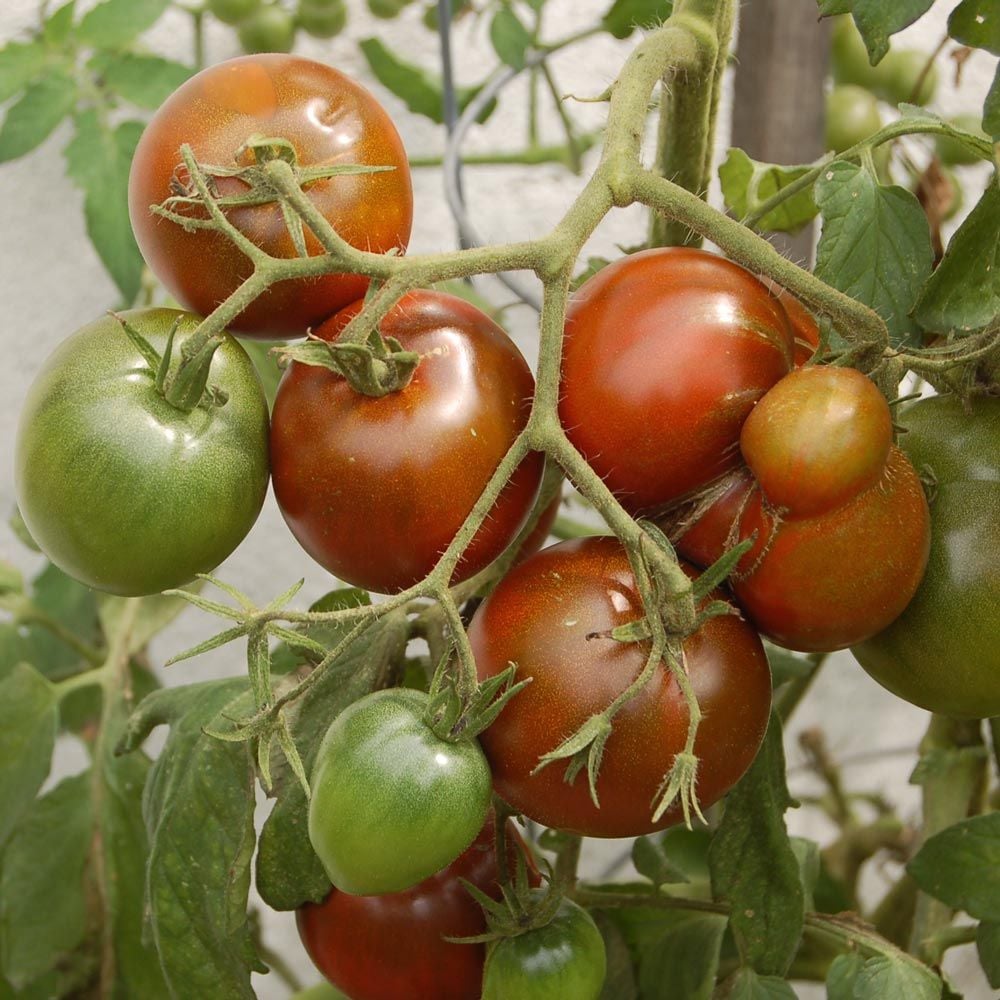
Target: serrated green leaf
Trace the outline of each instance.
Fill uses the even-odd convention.
[[[153,54],[127,52],[102,53],[91,62],[92,68],[98,72],[107,87],[124,99],[142,108],[156,109],[182,84],[193,74],[193,68]]]
[[[766,201],[797,180],[810,170],[811,166],[787,166],[763,163],[753,160],[740,149],[730,148],[726,160],[718,167],[725,204],[737,218],[744,219],[758,211]],[[755,226],[765,231],[797,232],[814,218],[819,211],[809,187],[792,196],[760,219]]]
[[[858,976],[865,963],[865,959],[858,952],[852,952],[835,957],[827,972],[826,982],[827,1000],[853,1000],[854,994],[854,986]]]
[[[736,973],[728,984],[729,989],[725,995],[727,1000],[796,1000],[796,995],[790,984],[781,978],[773,976],[760,976],[751,968],[742,968]]]
[[[256,884],[261,897],[275,910],[292,910],[307,900],[320,901],[329,890],[329,881],[309,841],[307,826],[307,804],[304,791],[282,758],[274,767],[274,791],[277,801],[262,830],[256,865]],[[320,742],[335,717],[351,703],[369,692],[390,658],[400,654],[406,640],[405,629],[397,618],[389,616],[375,623],[363,633],[289,711],[288,720],[292,736],[307,771],[310,775]]]
[[[149,838],[149,858],[146,882],[149,928],[171,996],[210,996],[224,1000],[253,1000],[250,982],[251,971],[263,971],[254,949],[247,914],[251,856],[254,848],[254,770],[245,744],[219,741],[205,735],[204,729],[231,729],[233,719],[247,716],[254,708],[245,677],[158,691],[147,697],[130,719],[123,746],[134,747],[156,724],[169,723],[171,733],[150,772],[143,797],[143,814]]]
[[[976,939],[977,953],[984,972],[991,987],[995,989],[1000,989],[1000,922],[981,922],[977,929]]]
[[[490,24],[490,38],[495,51],[503,63],[517,70],[524,69],[526,62],[526,53],[532,42],[532,36],[511,7],[502,6],[496,12]]]
[[[940,1000],[943,983],[930,969],[920,965],[914,960],[908,961],[901,957],[880,955],[867,960],[854,981],[853,1000]]]
[[[954,331],[971,331],[985,327],[1000,314],[1000,186],[993,182],[950,241],[942,261],[924,286],[914,310],[915,318],[926,331],[943,334]]]
[[[916,198],[910,191],[897,186],[883,187],[864,168],[845,162],[834,162],[816,183],[815,196],[824,220],[817,252],[816,275],[876,311],[887,323],[892,344],[898,345],[912,340],[913,326],[910,314],[922,286],[931,273],[933,256],[927,217]]]
[[[75,8],[75,0],[70,0],[57,8],[44,20],[42,35],[44,42],[48,45],[55,47],[61,47],[68,39],[72,31]]]
[[[91,789],[89,772],[66,779],[46,795],[38,799],[6,847],[0,879],[0,950],[4,975],[14,987],[22,987],[53,968],[62,956],[75,950],[85,937],[87,922],[86,884],[83,873],[91,847]]]
[[[772,715],[763,745],[750,769],[728,796],[723,818],[708,850],[713,896],[731,902],[730,924],[743,960],[763,975],[785,975],[798,947],[804,924],[804,894],[795,853],[790,844],[782,814],[793,803],[786,786],[780,722]]]
[[[643,1000],[710,1000],[717,975],[721,945],[726,928],[725,916],[713,914],[678,915],[666,925],[666,932],[639,954],[639,992]]]
[[[22,663],[13,667],[0,681],[0,802],[4,802],[0,814],[0,848],[5,843],[29,808],[49,772],[58,724],[58,703],[54,687],[30,665]]]
[[[89,109],[75,117],[76,132],[65,151],[68,172],[84,193],[84,208],[88,234],[104,265],[128,304],[134,300],[140,288],[143,262],[134,237],[129,219],[127,197],[128,178],[132,157],[143,127],[140,122],[124,122],[112,131],[103,129],[95,111]]]
[[[45,64],[45,50],[39,41],[22,42],[12,41],[0,48],[0,102],[5,101],[20,91],[40,74]]]
[[[889,49],[889,37],[920,18],[934,4],[932,0],[848,0],[820,0],[819,7],[823,16],[851,12],[864,41],[873,65],[879,62]]]
[[[1000,811],[975,817],[956,824],[929,838],[906,868],[923,891],[956,909],[960,909],[981,920],[1000,922]]]
[[[403,60],[393,52],[378,38],[367,38],[358,43],[373,73],[382,85],[406,102],[408,108],[415,113],[423,115],[439,124],[443,123],[443,90],[440,77],[420,67]],[[459,108],[463,110],[482,88],[480,87],[458,87],[456,94]],[[487,120],[497,105],[494,99],[486,106],[477,119],[481,123]]]
[[[983,130],[993,138],[995,142],[1000,138],[1000,65],[998,65],[993,82],[985,100],[983,108]]]
[[[28,86],[21,98],[9,107],[0,132],[0,163],[21,157],[39,146],[69,114],[76,102],[76,85],[73,79],[61,71],[53,71]]]
[[[602,17],[601,25],[605,31],[620,39],[626,38],[635,30],[655,27],[662,23],[671,15],[673,8],[673,0],[615,0]]]
[[[123,47],[153,25],[170,5],[171,0],[103,0],[80,20],[77,32],[80,41],[98,48],[114,49]]]
[[[951,13],[948,19],[948,31],[952,38],[967,46],[984,49],[1000,56],[1000,8],[994,0],[963,0]]]

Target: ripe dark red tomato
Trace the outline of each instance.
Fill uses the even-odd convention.
[[[592,803],[585,773],[570,785],[564,780],[565,762],[554,762],[533,776],[538,760],[621,693],[642,669],[649,651],[648,642],[624,644],[602,633],[644,615],[626,553],[616,538],[603,536],[572,540],[545,549],[512,570],[478,609],[468,630],[481,680],[517,664],[517,679],[532,678],[532,682],[514,697],[480,739],[493,773],[495,790],[515,808],[542,824],[595,837],[636,836],[669,826],[681,818],[680,808],[672,807],[654,824],[651,809],[662,781],[685,744],[689,714],[677,682],[662,666],[646,689],[615,716],[597,781],[600,808]],[[736,615],[713,618],[683,643],[686,665],[704,715],[694,748],[700,760],[696,793],[702,808],[710,805],[729,790],[752,762],[766,728],[770,707],[770,674],[761,642],[753,629]]]
[[[736,264],[704,251],[687,248],[666,248],[636,253],[605,267],[579,289],[568,310],[559,414],[568,436],[631,513],[652,511],[718,477],[739,463],[738,438],[743,421],[763,394],[793,367],[794,334],[784,308],[759,280]]]
[[[162,105],[144,131],[134,156],[129,183],[129,213],[139,247],[153,271],[177,299],[204,316],[231,294],[251,274],[251,263],[225,235],[209,230],[186,231],[179,225],[150,213],[150,207],[176,193],[171,184],[187,179],[178,148],[188,142],[198,162],[231,168],[251,162],[240,149],[251,136],[282,137],[293,145],[300,165],[360,164],[392,167],[384,172],[342,175],[313,182],[306,189],[311,200],[342,237],[354,246],[378,252],[406,248],[412,220],[412,193],[407,159],[400,138],[387,114],[366,89],[327,65],[293,55],[262,54],[232,59],[204,70],[186,82]],[[230,325],[234,331],[266,337],[296,337],[364,294],[369,279],[361,275],[340,274],[274,284]],[[277,257],[295,257],[295,248],[277,203],[227,209],[228,219],[262,249]],[[216,183],[222,195],[236,195],[247,188],[237,179],[219,178]],[[321,253],[320,244],[306,228],[306,242],[310,255]]]
[[[492,811],[480,835],[456,861],[407,891],[382,896],[357,896],[333,890],[321,904],[307,903],[297,911],[298,930],[311,959],[328,979],[355,1000],[397,1000],[404,997],[434,998],[438,1000],[476,1000],[481,994],[485,945],[448,942],[445,937],[469,937],[486,932],[483,910],[459,880],[464,879],[497,900],[500,896]],[[512,822],[507,825],[510,862],[515,864],[515,842],[523,845]]]
[[[294,363],[287,370],[278,389],[272,416],[272,477],[279,506],[294,535],[310,555],[341,580],[378,592],[398,592],[426,577],[465,519],[497,466],[526,423],[534,387],[531,371],[506,332],[471,304],[443,292],[419,291],[404,296],[383,320],[380,330],[422,356],[411,382],[403,390],[375,399],[356,392],[344,379],[324,368]],[[459,563],[454,580],[467,579],[497,557],[515,536],[533,504],[542,476],[542,456],[533,453],[521,464]],[[363,305],[357,301],[318,329],[317,336],[332,341]]]
[[[666,528],[675,538],[679,553],[701,566],[711,565],[731,545],[754,536],[755,542],[729,579],[733,592],[755,627],[781,645],[805,651],[828,651],[851,645],[880,631],[903,611],[922,579],[929,548],[929,513],[919,478],[904,454],[892,444],[888,406],[868,379],[849,369],[807,368],[795,371],[768,393],[743,428],[743,452],[758,478],[748,469],[738,470],[706,492],[705,505],[694,515],[680,515]]]

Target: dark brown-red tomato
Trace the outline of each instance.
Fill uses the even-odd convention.
[[[738,441],[741,426],[758,399],[792,368],[794,351],[793,329],[781,303],[758,279],[738,265],[717,255],[691,248],[665,248],[633,254],[605,267],[579,289],[568,309],[559,414],[570,439],[631,514],[649,512],[704,485],[739,463]]]
[[[207,315],[251,274],[251,262],[234,243],[218,231],[185,228],[152,213],[149,206],[163,202],[190,180],[179,153],[182,143],[190,144],[197,162],[231,169],[254,162],[242,148],[251,136],[284,139],[293,146],[299,166],[357,164],[392,168],[382,172],[340,175],[312,182],[304,189],[314,205],[349,244],[379,253],[406,248],[412,221],[412,192],[407,157],[390,117],[367,90],[330,66],[299,56],[271,53],[234,58],[203,70],[182,85],[161,106],[144,131],[134,155],[129,182],[129,210],[133,229],[145,260],[172,295],[195,312]],[[369,280],[363,275],[339,274],[275,283],[229,325],[235,332],[266,337],[296,337],[364,294]],[[272,203],[226,209],[227,217],[245,236],[272,256],[286,258],[297,254],[279,205]],[[247,189],[240,180],[222,177],[215,180],[221,196],[234,196]],[[321,253],[321,245],[306,226],[306,245],[311,256]],[[205,210],[195,207],[189,211],[204,219]]]
[[[534,775],[540,757],[554,749],[596,713],[606,708],[640,673],[649,653],[649,642],[621,643],[604,633],[644,614],[626,553],[616,538],[602,536],[572,540],[544,549],[511,571],[478,609],[468,630],[481,681],[517,664],[516,679],[531,678],[531,683],[514,697],[480,738],[491,767],[496,792],[527,817],[545,825],[594,837],[637,836],[672,825],[683,817],[676,803],[653,823],[653,805],[663,780],[686,743],[689,713],[677,681],[662,664],[645,690],[615,716],[597,780],[600,807],[593,804],[584,772],[571,785],[564,780],[566,761],[555,761]],[[684,658],[703,716],[694,748],[699,760],[696,794],[703,809],[731,789],[753,760],[768,723],[771,691],[769,667],[758,635],[746,622],[734,615],[713,618],[684,642]]]
[[[516,346],[499,326],[471,304],[442,292],[416,291],[404,296],[380,323],[381,331],[422,356],[411,381],[401,390],[376,399],[355,391],[343,378],[325,368],[293,363],[282,378],[273,407],[271,443],[272,480],[277,501],[293,534],[312,557],[341,580],[376,592],[395,593],[425,578],[458,531],[505,454],[527,422],[534,386],[532,374]],[[543,456],[532,453],[521,463],[459,562],[453,581],[472,576],[499,555],[520,530],[537,494],[542,474]],[[319,337],[332,341],[363,306],[359,300],[316,330]]]

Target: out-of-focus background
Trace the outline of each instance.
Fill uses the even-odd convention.
[[[13,439],[21,402],[38,367],[65,336],[119,302],[119,295],[86,237],[81,192],[66,178],[62,151],[71,133],[65,124],[29,156],[0,165],[0,295],[4,314],[0,330],[4,362],[0,367],[0,557],[30,572],[41,562],[17,542],[6,523],[15,503],[12,476]],[[927,715],[884,692],[844,652],[829,662],[786,735],[793,793],[808,796],[821,790],[799,744],[802,733],[822,728],[827,751],[842,765],[849,786],[886,796],[912,817],[920,807],[917,789],[908,783],[914,748],[926,725]],[[332,64],[368,85],[391,112],[412,158],[441,155],[445,140],[444,128],[416,115],[374,81],[357,41],[376,35],[409,60],[436,71],[440,64],[436,36],[418,23],[422,6],[410,6],[395,20],[375,19],[362,0],[350,0],[348,29],[328,42],[299,35],[295,51]],[[478,166],[466,168],[463,179],[470,217],[485,241],[524,239],[549,231],[587,178],[554,164],[542,167]],[[301,608],[331,588],[331,578],[298,548],[270,496],[257,525],[217,574],[263,604],[300,577],[307,582],[297,601]],[[552,65],[561,92],[580,97],[596,96],[610,83],[638,36],[621,42],[603,33],[558,55]],[[456,245],[456,226],[445,201],[440,168],[424,167],[413,172],[415,215],[410,252],[450,249]],[[464,147],[473,153],[522,147],[526,128],[525,80],[517,80],[501,94],[500,106],[485,126],[472,128]],[[952,64],[942,57],[935,110],[948,114],[979,109],[995,70],[995,60],[978,51],[963,68],[959,87]],[[478,83],[495,58],[487,34],[488,22],[465,18],[454,26],[454,56],[458,83]],[[587,252],[608,256],[643,239],[647,224],[644,211],[634,207],[608,216]],[[608,0],[548,0],[545,36],[558,39],[595,22],[608,7]],[[169,11],[144,38],[153,51],[184,63],[192,62],[191,20],[179,11]],[[300,946],[292,917],[262,909],[264,935],[273,949],[286,955],[305,983],[318,979]],[[190,608],[152,647],[158,663],[216,632],[216,621]],[[171,684],[244,671],[241,648],[229,646],[168,669]],[[932,52],[943,37],[951,4],[944,2],[892,42]],[[23,34],[38,22],[37,0],[4,0],[0,8],[0,45]],[[947,967],[970,1000],[992,995],[973,961],[964,963],[961,948],[949,953]],[[504,319],[529,360],[535,356],[536,315],[528,306],[514,304]],[[206,61],[215,62],[241,53],[234,31],[209,18],[206,22]],[[822,839],[831,835],[818,811],[802,807],[788,814],[793,831]],[[592,871],[604,871],[627,851],[624,843],[591,843],[584,858]],[[606,105],[576,102],[572,112],[585,130],[600,127]],[[59,778],[83,766],[79,749],[69,742],[57,749],[56,768]],[[968,189],[964,205],[973,206],[987,178],[985,170],[963,169],[958,176]],[[273,975],[254,979],[260,997],[270,1000],[286,997],[289,989]],[[512,303],[515,296],[492,279],[478,286],[496,303]],[[550,106],[543,110],[542,135],[560,142],[559,122]],[[729,95],[727,91],[717,141],[722,157],[729,142]],[[875,869],[866,890],[876,898],[885,882]],[[760,7],[751,0],[740,11],[746,26]],[[822,988],[801,987],[801,997],[823,996]],[[914,143],[912,157],[929,156],[926,148]],[[93,6],[93,0],[77,0],[81,11]],[[599,152],[596,147],[585,158],[592,166]]]

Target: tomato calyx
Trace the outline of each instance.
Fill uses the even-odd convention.
[[[171,327],[162,356],[153,346],[124,316],[111,312],[126,334],[139,351],[153,376],[156,391],[171,405],[182,412],[190,412],[200,405],[206,408],[223,406],[228,400],[228,393],[208,383],[213,355],[223,342],[220,334],[202,341],[193,336],[181,349],[181,359],[177,367],[172,367],[174,339],[181,322],[179,317]]]

